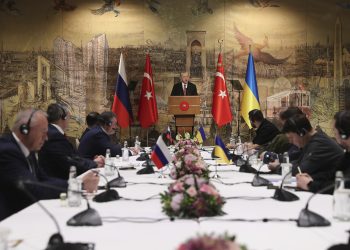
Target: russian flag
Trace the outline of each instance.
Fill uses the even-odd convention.
[[[121,128],[125,128],[130,126],[133,120],[133,116],[132,111],[129,94],[125,66],[123,54],[121,53],[119,66],[118,75],[114,96],[114,102],[113,100],[112,110],[117,116],[117,120],[118,124]]]
[[[215,141],[215,146],[214,150],[213,155],[219,158],[222,162],[227,164],[230,163],[230,158],[229,153],[225,145],[222,140],[219,136],[216,136]]]
[[[171,162],[171,157],[170,152],[162,138],[162,135],[160,135],[158,139],[155,147],[151,155],[151,158],[154,163],[158,169],[159,169]]]

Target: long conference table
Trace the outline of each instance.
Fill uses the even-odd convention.
[[[350,223],[337,221],[332,218],[332,195],[316,195],[311,201],[309,209],[325,217],[331,222],[331,226],[325,227],[302,228],[298,227],[295,221],[277,221],[280,220],[297,219],[311,194],[307,192],[293,191],[301,200],[290,202],[283,202],[272,199],[274,190],[263,187],[254,187],[247,183],[253,179],[253,174],[239,172],[239,168],[233,165],[216,167],[210,166],[213,175],[216,169],[221,179],[211,179],[223,197],[230,197],[223,208],[226,215],[214,217],[208,217],[197,220],[176,219],[171,222],[162,211],[160,199],[156,198],[144,201],[120,200],[104,203],[90,202],[91,207],[97,210],[102,218],[103,225],[95,227],[73,227],[65,225],[67,221],[76,214],[86,209],[86,204],[83,200],[81,207],[72,207],[62,206],[60,199],[40,201],[54,216],[58,222],[65,242],[93,242],[97,250],[135,249],[170,250],[176,249],[182,243],[192,237],[204,234],[212,234],[217,235],[226,233],[236,236],[236,240],[239,244],[243,244],[250,250],[297,250],[326,249],[332,245],[347,242],[349,237],[346,231],[350,229]],[[46,248],[49,237],[57,231],[54,223],[37,204],[34,204],[4,220],[0,224],[0,228],[6,228],[10,230],[9,240],[11,249],[22,250],[37,250]],[[141,168],[142,162],[136,161],[136,157],[131,157],[130,162],[136,169],[119,171],[128,183],[126,188],[116,188],[121,197],[136,199],[145,199],[167,190],[167,185],[157,185],[152,183],[164,184],[174,182],[169,178],[158,178],[160,173],[145,175],[136,175],[136,171]],[[264,176],[276,181],[282,177],[275,175]],[[219,182],[230,183],[242,183],[235,185],[226,185]],[[267,222],[258,221],[263,218],[272,219]],[[210,157],[209,153],[203,152],[204,158]],[[13,248],[14,242],[20,243]],[[101,177],[101,186],[105,181]],[[208,160],[209,164],[215,163]],[[111,179],[117,176],[107,177]],[[243,220],[254,220],[249,222]]]

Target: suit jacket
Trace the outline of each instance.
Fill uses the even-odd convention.
[[[253,143],[256,144],[261,145],[265,145],[273,140],[280,132],[276,126],[272,123],[266,119],[264,119],[261,124],[256,131],[256,135],[253,139]]]
[[[0,138],[0,197],[2,200],[0,206],[2,206],[0,217],[2,219],[20,210],[33,203],[34,201],[26,195],[23,191],[18,188],[18,182],[21,180],[28,180],[36,182],[39,182],[62,188],[62,190],[66,190],[68,185],[66,181],[60,179],[48,177],[45,173],[39,166],[35,156],[33,153],[30,155],[32,163],[32,168],[34,168],[34,173],[31,173],[28,162],[13,136],[11,134],[6,137]],[[26,184],[24,188],[38,200],[43,199],[57,199],[62,191],[52,190],[49,188]]]
[[[109,148],[113,157],[117,155],[121,156],[122,154],[121,147],[119,144],[115,144],[111,142],[111,139],[108,134],[105,133],[100,126],[98,126],[93,128],[82,137],[79,146],[78,151],[80,156],[86,158],[92,159],[97,155],[105,155],[107,149]]]
[[[171,96],[184,96],[182,85],[182,82],[180,82],[175,84],[174,85],[171,94]],[[189,96],[196,96],[198,95],[196,85],[190,82],[188,82],[186,91],[186,95]]]
[[[87,127],[83,132],[80,138],[80,141],[86,133],[90,131],[90,128]]]
[[[96,168],[97,164],[90,159],[81,158],[77,160],[68,159],[67,157],[73,158],[78,156],[78,153],[74,147],[62,133],[55,127],[51,124],[49,124],[48,129],[48,140],[44,144],[39,153],[39,165],[42,166],[46,173],[50,176],[63,179],[68,180],[69,174],[70,166],[73,165],[77,167],[77,174],[79,175],[92,168]]]

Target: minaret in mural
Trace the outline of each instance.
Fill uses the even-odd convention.
[[[334,90],[333,88],[335,110],[339,110],[343,107],[341,107],[344,102],[344,93],[345,92],[341,91],[343,71],[342,68],[343,61],[342,58],[342,29],[341,22],[339,17],[338,16],[335,24],[334,45],[334,80],[333,84]]]
[[[101,112],[106,109],[105,105],[107,104],[107,77],[108,55],[108,44],[107,39],[105,34],[101,34],[96,36],[84,47],[83,52],[83,63],[86,71],[88,72],[86,78],[86,113],[93,111]]]

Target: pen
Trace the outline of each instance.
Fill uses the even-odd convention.
[[[302,174],[300,167],[299,166],[297,167],[299,174]]]

